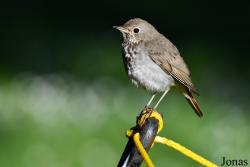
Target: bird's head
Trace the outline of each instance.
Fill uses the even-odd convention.
[[[123,37],[124,43],[138,43],[141,41],[148,41],[153,39],[159,34],[158,32],[151,24],[144,20],[139,18],[135,18],[128,21],[123,25],[121,26],[115,26],[113,27],[117,29],[122,33]]]

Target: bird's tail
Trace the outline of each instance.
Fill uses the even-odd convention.
[[[200,117],[204,116],[203,115],[203,114],[196,100],[193,96],[189,89],[187,88],[183,93],[188,102],[194,110],[196,114]]]

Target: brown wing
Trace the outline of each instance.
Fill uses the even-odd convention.
[[[189,89],[189,90],[198,94],[198,93],[190,78],[190,73],[184,61],[180,55],[176,47],[168,40],[164,37],[162,36],[156,40],[154,40],[145,43],[145,48],[147,48],[149,55],[154,62],[159,65],[162,69],[173,77],[180,83]]]

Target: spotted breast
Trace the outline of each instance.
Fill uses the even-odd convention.
[[[136,45],[126,43],[122,45],[123,47],[122,51],[123,55],[123,60],[126,71],[133,84],[137,86],[141,86],[148,90],[152,92],[163,92],[170,87],[174,85],[174,80],[172,76],[168,74],[160,68],[160,66],[153,62],[144,48],[144,44],[140,43]]]

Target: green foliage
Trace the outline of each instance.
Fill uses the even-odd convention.
[[[50,76],[34,76],[30,74],[20,75],[7,82],[1,82],[0,88],[0,165],[6,167],[61,167],[116,166],[127,141],[125,137],[125,131],[134,125],[136,117],[149,97],[148,93],[130,86],[124,85],[110,78],[104,78],[88,83],[81,83],[72,79],[68,76],[48,75]],[[222,156],[238,159],[249,158],[250,153],[249,138],[250,125],[249,121],[249,114],[244,112],[241,106],[227,102],[221,103],[213,101],[213,97],[205,96],[198,98],[204,111],[204,118],[200,119],[195,115],[184,99],[174,89],[163,101],[158,109],[164,116],[165,126],[160,135],[165,136],[176,141],[216,163],[220,164],[222,161]],[[160,145],[155,145],[152,149],[150,153],[156,166],[196,166],[196,163],[175,151]]]

